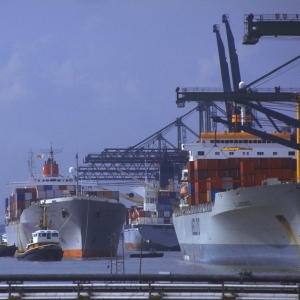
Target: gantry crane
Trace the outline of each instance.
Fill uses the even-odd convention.
[[[252,13],[244,15],[245,33],[243,39],[243,45],[254,45],[258,42],[260,37],[265,36],[300,36],[300,14],[267,14],[253,15]]]

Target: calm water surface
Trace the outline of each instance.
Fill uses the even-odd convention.
[[[293,268],[262,267],[244,266],[227,266],[205,265],[188,261],[184,261],[180,252],[165,252],[163,258],[142,258],[142,274],[157,274],[160,272],[170,272],[173,274],[192,274],[215,275],[237,275],[244,270],[255,274],[266,275],[298,275],[300,272],[300,267],[296,266]],[[19,261],[15,258],[11,257],[0,257],[1,270],[2,274],[89,274],[111,274],[110,264],[111,265],[110,258],[104,259],[70,259],[64,258],[59,262],[33,262]],[[125,251],[124,268],[125,266],[125,274],[139,274],[140,258],[130,258],[130,253],[140,253],[135,251]]]

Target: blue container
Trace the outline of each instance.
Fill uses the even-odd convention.
[[[164,220],[164,224],[170,224],[170,218],[169,217],[165,217]]]
[[[24,201],[25,199],[25,193],[19,193],[15,194],[17,195],[17,201]]]
[[[171,210],[171,206],[169,205],[164,205],[164,210],[166,211],[170,211]]]
[[[170,205],[170,198],[164,198],[164,203],[162,204],[166,205]]]
[[[296,159],[292,159],[292,170],[295,171],[296,170],[296,166],[297,160]]]
[[[170,198],[176,198],[176,192],[170,192]]]
[[[44,185],[44,190],[52,190],[52,185]]]
[[[162,204],[158,204],[157,207],[158,212],[159,211],[163,211],[164,209],[164,205]]]
[[[157,199],[158,205],[163,205],[164,203],[164,198],[159,198]]]
[[[195,194],[194,183],[188,183],[188,194],[190,195],[194,195]]]
[[[8,198],[5,198],[5,207],[9,206],[8,205]]]

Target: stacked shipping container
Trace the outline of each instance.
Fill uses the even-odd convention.
[[[5,199],[5,209],[6,213],[11,219],[20,217],[23,210],[30,206],[32,202],[35,202],[39,200],[56,198],[60,198],[64,196],[74,196],[76,193],[76,185],[39,185],[35,188],[17,188],[14,193],[10,197]],[[119,191],[107,191],[88,191],[83,194],[93,197],[105,197],[119,200]],[[81,186],[78,186],[78,190],[81,191]]]
[[[200,159],[188,162],[188,180],[193,181],[188,184],[188,204],[191,205],[213,201],[216,193],[230,189],[235,189],[241,187],[251,187],[264,184],[262,183],[268,178],[277,178],[282,181],[287,182],[292,182],[295,176],[292,158],[229,158],[227,159]]]
[[[128,209],[127,217],[126,222],[128,224],[132,224],[135,220],[140,224],[173,224],[172,220],[173,206],[179,197],[180,196],[179,192],[173,192],[160,190],[157,193],[155,201],[156,201],[156,210],[152,211],[149,210],[147,211],[137,207],[132,207]]]

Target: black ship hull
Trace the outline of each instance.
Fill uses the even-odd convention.
[[[48,245],[44,246],[38,246],[40,247],[30,249],[23,253],[17,255],[17,259],[19,260],[28,261],[61,261],[63,256],[63,251],[61,247],[57,245]]]
[[[0,257],[12,257],[14,256],[16,251],[18,248],[14,245],[8,246],[4,245],[0,245]]]

